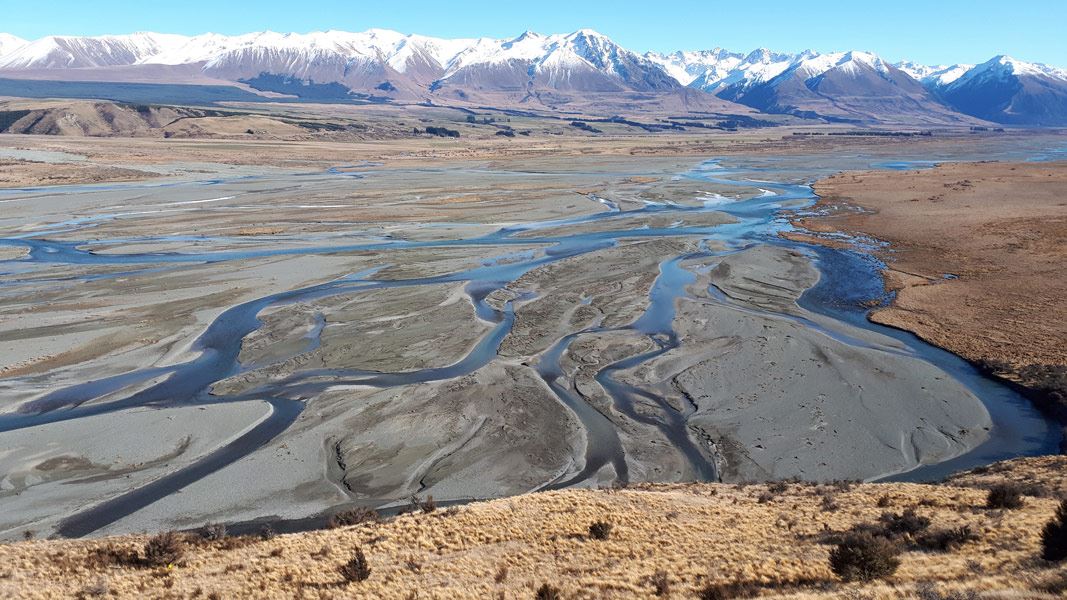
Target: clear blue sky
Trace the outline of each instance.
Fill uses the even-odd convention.
[[[303,32],[328,29],[359,31],[374,27],[445,37],[509,37],[528,29],[545,33],[566,32],[588,26],[635,50],[703,49],[718,46],[741,52],[762,46],[781,51],[861,49],[873,51],[891,60],[909,59],[929,63],[981,62],[1001,52],[1022,59],[1067,67],[1067,0],[882,0],[877,2],[812,0],[710,0],[642,1],[536,0],[529,2],[490,1],[356,0],[265,0],[246,2],[225,0],[139,1],[97,0],[0,0],[0,30],[31,39],[51,34],[94,35],[144,30],[191,34],[210,31],[233,34],[266,29]]]

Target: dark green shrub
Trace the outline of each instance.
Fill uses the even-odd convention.
[[[144,565],[150,567],[163,567],[177,563],[183,556],[183,543],[179,536],[171,530],[157,535],[151,538],[145,543],[141,559]]]
[[[868,581],[888,577],[896,571],[900,564],[899,556],[900,550],[898,546],[886,538],[872,535],[866,531],[849,535],[832,549],[830,555],[830,565],[833,572],[845,581]]]
[[[351,526],[367,523],[378,522],[380,518],[377,511],[364,507],[355,508],[338,512],[331,516],[327,524],[331,528]]]
[[[986,507],[992,509],[1016,509],[1022,507],[1023,503],[1021,495],[1022,491],[1018,485],[1011,483],[996,484],[989,490],[987,498]]]
[[[342,565],[338,567],[338,571],[342,577],[344,583],[361,582],[367,580],[371,573],[371,569],[361,548],[356,547],[351,559]]]
[[[940,529],[927,532],[919,536],[916,540],[916,546],[924,550],[942,552],[946,552],[955,549],[964,544],[972,541],[976,541],[980,537],[967,525],[961,527],[949,529]]]
[[[1042,558],[1049,561],[1059,562],[1067,559],[1067,500],[1063,500],[1059,506],[1055,516],[1044,528],[1042,532]]]
[[[546,583],[536,590],[535,599],[538,600],[561,600],[561,597],[559,589]]]
[[[202,527],[199,533],[201,538],[208,541],[219,541],[224,540],[227,536],[227,529],[225,524],[220,524],[210,523]]]
[[[885,513],[879,518],[882,524],[887,537],[896,537],[906,535],[913,535],[925,530],[930,526],[930,519],[916,514],[914,510],[909,508],[905,510],[902,514]]]
[[[598,540],[606,540],[610,537],[613,527],[611,524],[603,521],[596,521],[589,526],[589,537]]]
[[[658,571],[651,576],[650,575],[649,581],[653,589],[653,593],[658,597],[670,597],[670,584],[668,574],[664,571]]]

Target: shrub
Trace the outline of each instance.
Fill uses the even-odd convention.
[[[1067,559],[1067,500],[1063,500],[1059,506],[1055,516],[1044,528],[1042,532],[1042,559],[1057,562]]]
[[[341,511],[331,516],[327,524],[331,528],[351,526],[372,522],[377,522],[379,519],[379,514],[375,510],[364,507],[358,507],[352,509]]]
[[[427,497],[425,500],[421,499],[418,495],[413,494],[409,500],[409,510],[412,512],[417,512],[430,513],[436,510],[436,504],[432,495]]]
[[[845,581],[868,581],[887,577],[893,574],[900,565],[899,555],[900,550],[895,544],[886,538],[874,536],[869,533],[864,532],[851,534],[832,549],[830,555],[830,565],[833,572]]]
[[[595,521],[589,527],[589,537],[598,540],[606,540],[610,537],[613,527],[611,524],[603,521]]]
[[[880,518],[887,537],[896,537],[904,535],[913,535],[927,529],[930,524],[930,519],[916,514],[914,510],[909,508],[903,512],[903,514],[884,513]]]
[[[173,565],[181,559],[183,554],[183,543],[177,534],[172,531],[168,531],[157,535],[149,539],[145,544],[143,550],[142,561],[145,566],[154,567]]]
[[[208,523],[200,531],[200,535],[204,540],[213,541],[221,541],[227,537],[227,529],[225,524]]]
[[[261,529],[260,534],[260,538],[263,540],[269,540],[274,538],[277,534],[273,527],[269,524],[265,524]]]
[[[460,131],[448,129],[444,127],[428,126],[425,130],[426,134],[442,137],[460,138]]]
[[[942,529],[931,531],[920,536],[916,540],[916,544],[919,548],[931,551],[946,552],[954,549],[968,542],[974,541],[978,539],[978,535],[974,533],[970,526],[963,526],[958,528],[946,529]]]
[[[344,583],[361,582],[369,578],[371,571],[364,553],[358,546],[355,550],[351,559],[342,565],[338,567],[338,571],[342,577]]]
[[[537,600],[560,600],[561,598],[560,591],[555,587],[545,583],[536,591],[535,598]]]
[[[664,571],[660,570],[653,574],[649,579],[653,589],[654,594],[658,597],[670,597],[670,586],[668,574]]]
[[[1016,509],[1022,507],[1023,503],[1021,496],[1021,489],[1017,485],[1009,483],[1004,483],[993,486],[989,491],[987,498],[986,507],[992,509]]]

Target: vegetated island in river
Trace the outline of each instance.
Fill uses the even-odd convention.
[[[886,262],[885,283],[897,295],[890,306],[871,312],[872,321],[914,332],[927,341],[959,354],[989,373],[1017,384],[1042,409],[1067,425],[1067,162],[1037,163],[980,162],[942,164],[928,170],[847,172],[824,179],[814,186],[820,198],[815,213],[793,222],[804,230],[786,234],[792,238],[839,245],[838,232],[871,237],[888,243],[877,252]]]

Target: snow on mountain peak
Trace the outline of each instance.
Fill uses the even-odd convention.
[[[28,41],[13,35],[5,33],[0,33],[0,57],[11,52],[12,52],[28,43]]]
[[[961,85],[971,81],[995,79],[1002,79],[1020,76],[1033,76],[1053,79],[1067,82],[1067,70],[1057,68],[1042,64],[1021,61],[1007,55],[998,55],[986,62],[975,66],[958,75],[946,84]]]
[[[415,68],[421,77],[446,79],[461,70],[479,65],[498,67],[510,64],[526,64],[533,72],[548,70],[568,74],[575,70],[593,69],[610,76],[626,78],[633,69],[657,68],[679,83],[714,93],[726,88],[742,89],[768,82],[788,71],[809,79],[831,71],[855,76],[869,68],[890,79],[890,68],[897,68],[928,86],[941,87],[978,77],[1037,76],[1067,81],[1067,70],[1021,61],[1002,54],[980,65],[929,66],[908,61],[890,65],[871,52],[857,51],[822,53],[809,50],[794,54],[778,53],[762,47],[743,54],[721,49],[635,54],[594,29],[584,28],[570,33],[545,35],[528,30],[511,39],[447,39],[405,34],[386,29],[371,29],[356,33],[335,30],[301,33],[256,32],[233,36],[210,33],[188,36],[141,32],[125,35],[86,37],[51,36],[32,41],[0,33],[0,70],[113,67],[129,65],[171,65],[200,64],[206,69],[225,67],[232,70],[252,71],[259,66],[276,69],[288,74],[305,76],[314,62],[325,62],[344,70],[353,63],[382,64],[401,74]]]

